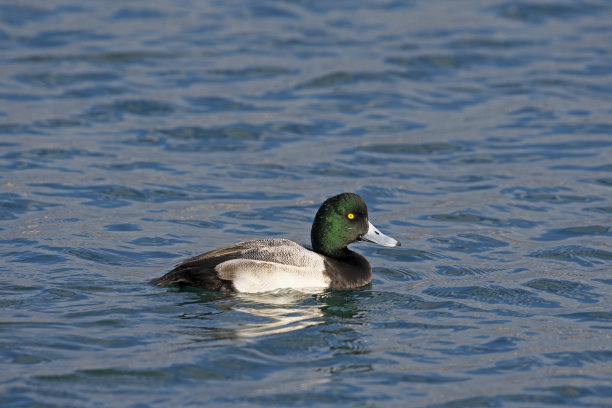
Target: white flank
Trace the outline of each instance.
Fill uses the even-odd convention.
[[[323,259],[315,269],[311,266],[303,267],[249,259],[236,259],[220,263],[215,269],[219,278],[232,281],[236,290],[240,292],[249,292],[249,293],[270,291],[285,288],[301,289],[312,288],[325,288],[329,286],[331,280],[323,273],[324,267]]]

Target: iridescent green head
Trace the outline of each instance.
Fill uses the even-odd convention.
[[[359,195],[352,193],[342,193],[325,201],[319,209],[314,220],[311,232],[311,240],[313,248],[316,252],[329,256],[340,257],[346,254],[347,246],[351,243],[359,240],[373,242],[385,246],[400,246],[398,241],[383,234],[379,231],[369,222],[367,207],[364,201]]]

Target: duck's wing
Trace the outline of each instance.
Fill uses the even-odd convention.
[[[298,267],[309,267],[316,268],[321,263],[323,259],[321,255],[302,246],[290,240],[284,239],[264,239],[260,240],[249,241],[242,243],[241,258],[293,266]]]
[[[284,239],[265,239],[248,241],[211,251],[194,257],[180,263],[171,271],[159,278],[152,281],[153,284],[160,285],[179,284],[200,287],[212,290],[257,292],[289,287],[301,287],[324,286],[328,283],[323,273],[325,267],[322,256],[292,241]]]

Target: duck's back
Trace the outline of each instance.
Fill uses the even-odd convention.
[[[328,275],[324,273],[325,267],[324,257],[315,252],[311,251],[292,241],[284,239],[264,239],[248,241],[215,250],[196,256],[181,263],[165,275],[152,282],[157,285],[179,284],[226,292],[232,291],[251,292],[258,292],[289,287],[328,287],[330,282]]]

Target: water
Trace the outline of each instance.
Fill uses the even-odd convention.
[[[0,2],[0,277],[0,406],[5,407],[59,407],[278,406],[459,407],[612,406],[611,267],[612,261],[612,4],[606,1],[222,2],[170,1]],[[147,282],[188,256],[245,239],[279,236],[307,244],[313,215],[325,197],[352,190],[366,198],[374,225],[404,243],[396,249],[354,244],[374,265],[374,281],[368,289],[304,294],[290,290],[256,295],[221,296],[199,290],[151,287]]]

